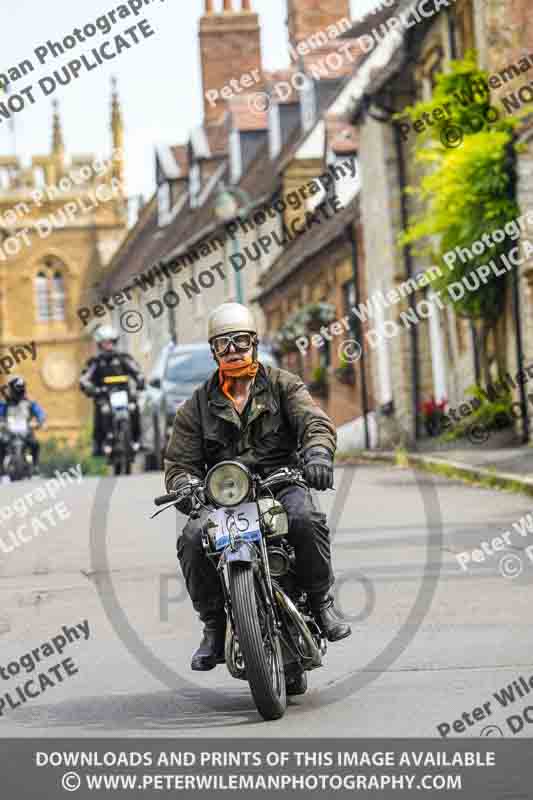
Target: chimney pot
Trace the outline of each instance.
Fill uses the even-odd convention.
[[[242,0],[242,11],[251,11],[251,0]]]
[[[232,0],[224,0],[224,11],[232,11]]]
[[[213,13],[213,0],[205,0],[205,13],[208,14]]]

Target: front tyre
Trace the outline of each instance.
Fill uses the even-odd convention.
[[[284,668],[279,638],[268,635],[267,613],[254,576],[254,571],[250,565],[232,564],[229,570],[229,582],[237,634],[246,669],[246,676],[258,711],[265,720],[274,720],[283,717],[287,704]]]

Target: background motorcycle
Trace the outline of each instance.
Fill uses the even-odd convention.
[[[3,433],[5,441],[5,455],[2,467],[3,474],[9,477],[11,481],[21,480],[32,477],[34,465],[32,453],[28,443],[28,438],[33,427],[27,419],[25,414],[17,413],[18,409],[14,408],[9,408]]]
[[[108,462],[113,468],[115,475],[131,474],[131,466],[135,458],[135,453],[132,447],[131,422],[131,412],[135,408],[132,391],[130,387],[128,375],[110,376],[104,378],[105,405],[102,410],[107,419],[107,435],[103,450],[108,457]]]
[[[306,596],[298,587],[295,579],[294,552],[287,538],[288,520],[284,508],[273,496],[273,490],[292,484],[308,487],[298,469],[281,468],[264,480],[254,475],[240,462],[224,461],[210,469],[203,485],[193,490],[191,495],[172,493],[155,499],[155,504],[167,506],[151,516],[156,516],[186,496],[190,496],[193,504],[192,517],[203,507],[210,510],[201,535],[206,556],[216,565],[224,594],[227,619],[225,657],[227,667],[233,677],[247,680],[259,712],[266,721],[283,717],[286,707],[286,677],[302,676],[304,672],[321,666],[327,643],[307,606]]]

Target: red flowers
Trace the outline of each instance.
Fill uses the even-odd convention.
[[[426,400],[421,404],[419,409],[425,417],[430,417],[436,414],[440,413],[444,413],[444,410],[447,404],[447,399],[445,398],[437,403],[433,395],[430,400]]]

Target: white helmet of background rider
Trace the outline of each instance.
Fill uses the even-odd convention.
[[[100,346],[105,342],[112,342],[114,346],[118,342],[119,336],[118,332],[110,325],[105,325],[97,328],[94,334],[94,340],[100,349]]]
[[[212,347],[213,339],[226,334],[240,332],[248,332],[252,334],[254,338],[254,361],[256,357],[257,345],[257,326],[252,312],[244,305],[237,303],[224,303],[216,308],[210,315],[208,321],[208,340]]]

